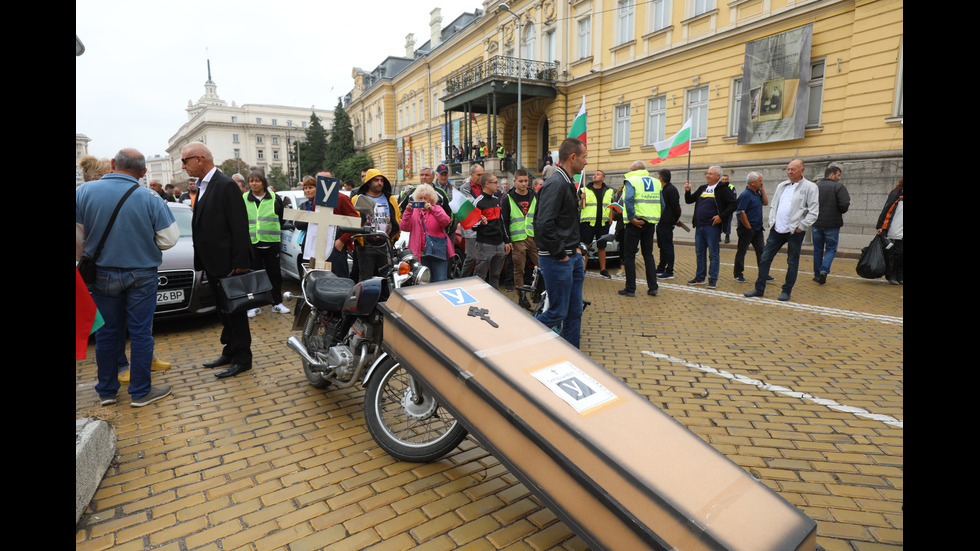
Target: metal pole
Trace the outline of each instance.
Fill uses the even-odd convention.
[[[517,105],[517,167],[520,168],[523,160],[522,155],[522,69],[523,62],[522,57],[522,27],[521,18],[509,8],[508,4],[500,4],[499,9],[507,12],[514,16],[517,20],[518,61],[517,65],[518,73],[518,79],[517,92],[518,96]]]

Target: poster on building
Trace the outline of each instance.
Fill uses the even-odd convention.
[[[810,58],[812,38],[812,24],[796,29],[750,42],[746,44],[739,113],[738,144],[754,144],[775,142],[804,138],[809,96]]]

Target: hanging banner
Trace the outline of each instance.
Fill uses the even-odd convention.
[[[738,144],[757,144],[799,139],[803,138],[806,124],[809,96],[810,58],[812,38],[812,24],[794,30],[746,43],[739,119]]]

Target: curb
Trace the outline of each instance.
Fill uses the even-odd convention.
[[[107,422],[92,418],[76,419],[76,525],[88,506],[116,453],[116,435]]]

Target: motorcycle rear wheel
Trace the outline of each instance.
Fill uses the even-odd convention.
[[[429,462],[437,460],[457,447],[467,434],[465,428],[435,401],[434,395],[426,393],[420,401],[412,389],[410,372],[389,356],[379,366],[368,382],[365,395],[365,417],[368,428],[374,439],[382,449],[399,460],[411,462]]]

